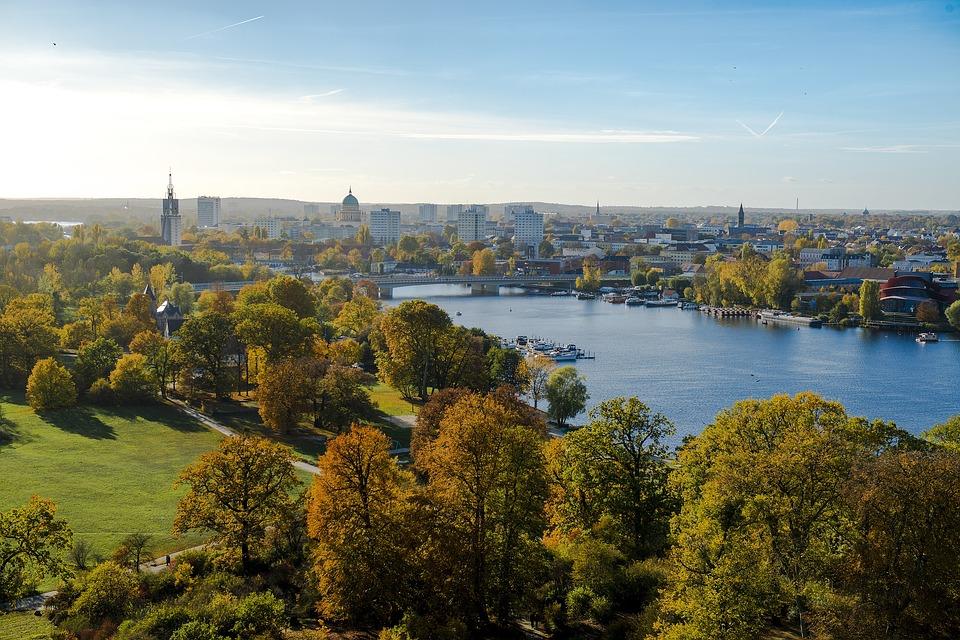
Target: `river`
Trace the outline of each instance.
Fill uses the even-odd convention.
[[[742,398],[765,398],[777,393],[810,390],[843,403],[850,414],[889,420],[915,434],[960,412],[960,341],[951,335],[934,344],[917,344],[912,336],[855,329],[815,329],[762,325],[751,319],[720,320],[692,311],[669,308],[626,307],[605,302],[523,295],[502,288],[500,296],[470,296],[469,289],[455,285],[396,288],[388,306],[413,298],[425,298],[443,308],[459,324],[510,338],[520,335],[539,336],[573,344],[597,355],[595,360],[579,360],[575,366],[585,375],[590,397],[587,407],[617,395],[634,395],[676,423],[676,439],[699,432],[723,408]],[[584,421],[583,413],[574,422]]]

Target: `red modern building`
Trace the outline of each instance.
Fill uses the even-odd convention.
[[[923,302],[931,301],[936,303],[941,313],[953,302],[957,299],[957,290],[945,288],[933,280],[933,274],[926,272],[909,272],[895,275],[880,286],[880,300],[882,310],[887,313],[894,313],[915,314],[918,306]]]

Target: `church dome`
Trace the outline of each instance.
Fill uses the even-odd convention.
[[[343,206],[348,207],[359,207],[359,203],[356,197],[352,193],[352,187],[349,192],[342,202]]]

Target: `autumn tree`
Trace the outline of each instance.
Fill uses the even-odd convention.
[[[174,348],[172,342],[154,331],[144,331],[135,336],[130,345],[130,352],[144,356],[146,365],[151,372],[162,397],[166,398],[166,386],[171,379],[174,366]]]
[[[355,294],[353,298],[343,304],[333,324],[342,335],[353,336],[359,336],[370,329],[379,313],[379,305],[369,297]]]
[[[937,323],[940,319],[940,312],[937,303],[931,300],[926,300],[917,305],[916,312],[916,317],[919,322],[924,323]]]
[[[353,423],[373,417],[376,409],[365,386],[373,377],[356,368],[337,365],[330,365],[318,382],[313,400],[314,424],[318,426],[331,429],[339,433]]]
[[[478,276],[494,275],[496,272],[496,255],[492,249],[488,248],[484,248],[473,253],[471,261],[473,271],[473,275]]]
[[[674,432],[673,424],[664,416],[654,412],[636,398],[617,397],[603,402],[590,412],[590,420],[585,426],[551,442],[548,455],[550,475],[555,485],[550,507],[555,525],[563,533],[593,532],[635,558],[642,558],[660,552],[666,545],[669,521],[677,504],[667,485],[668,468],[666,439]]]
[[[879,319],[882,314],[880,303],[880,288],[878,282],[871,280],[864,280],[861,285],[859,292],[859,314],[867,321]]]
[[[234,312],[234,300],[232,295],[228,292],[221,290],[206,290],[201,293],[197,300],[196,309],[201,312],[212,311],[228,315]]]
[[[310,371],[311,364],[303,359],[288,358],[271,364],[261,373],[257,393],[259,412],[264,424],[269,428],[280,433],[286,433],[297,425],[304,413],[311,408],[313,399],[316,394],[316,381]]]
[[[77,395],[77,390],[69,371],[53,358],[47,358],[37,362],[34,366],[27,381],[26,396],[29,405],[36,411],[53,411],[72,406],[76,403]]]
[[[561,429],[566,426],[568,420],[579,414],[584,408],[589,397],[583,377],[574,367],[569,365],[558,368],[549,374],[546,385],[546,397],[549,403],[548,413]]]
[[[294,458],[289,448],[259,437],[238,436],[221,440],[217,450],[203,454],[180,474],[175,486],[184,486],[188,489],[177,505],[174,527],[176,534],[198,529],[213,531],[218,544],[238,552],[244,571],[250,571],[256,547],[262,542],[268,529],[286,517],[293,505],[292,491],[299,485],[292,465]]]
[[[455,553],[461,573],[448,579],[458,583],[458,594],[463,600],[464,614],[475,623],[483,623],[492,615],[502,622],[510,619],[517,611],[530,584],[545,523],[544,512],[547,485],[541,433],[519,423],[518,416],[492,398],[473,395],[462,399],[446,410],[437,438],[418,456],[418,465],[429,477],[428,492],[452,530],[456,548],[437,549],[437,553]]]
[[[109,382],[115,398],[122,402],[140,402],[154,400],[158,391],[158,382],[148,364],[146,356],[136,353],[131,353],[123,356],[118,360],[114,369],[109,376]]]
[[[399,468],[389,454],[390,440],[376,428],[359,425],[329,441],[326,451],[317,462],[320,472],[313,480],[307,516],[310,535],[316,541],[315,568],[320,592],[319,611],[324,618],[357,622],[378,622],[382,624],[398,618],[412,577],[406,569],[413,549],[405,515],[409,508],[406,502],[414,484],[410,475]]]
[[[545,356],[538,354],[529,355],[525,360],[525,367],[527,376],[529,380],[529,388],[528,393],[533,402],[533,407],[537,409],[539,401],[547,397],[547,385],[550,375],[557,365],[553,360]]]
[[[23,298],[13,298],[7,302],[0,317],[0,385],[11,388],[22,386],[38,360],[53,356],[57,351],[59,340],[53,313],[49,308],[26,304],[18,304]]]
[[[288,275],[281,275],[273,278],[266,283],[266,289],[271,301],[292,310],[300,319],[313,317],[316,313],[316,303],[308,286],[301,280]]]
[[[66,522],[56,517],[56,505],[49,499],[34,496],[24,505],[0,513],[0,602],[12,601],[24,595],[46,576],[67,577],[69,572],[63,560],[64,553],[70,546],[72,534]]]
[[[839,593],[826,601],[816,615],[818,630],[825,630],[833,637],[863,637],[866,629],[871,637],[896,639],[923,638],[948,640],[960,636],[960,495],[960,457],[954,451],[890,451],[859,466],[844,494],[854,523],[849,539],[850,547],[833,574],[834,584]]]

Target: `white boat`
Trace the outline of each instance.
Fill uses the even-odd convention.
[[[915,342],[922,343],[934,343],[939,341],[938,335],[933,332],[923,332],[918,335]]]
[[[587,292],[581,292],[577,294],[577,300],[594,300],[597,298],[594,294]]]
[[[551,297],[566,297],[572,295],[572,293],[568,291],[558,291],[550,294]]]
[[[556,362],[565,362],[576,361],[578,357],[577,352],[564,350],[564,351],[557,350],[555,351],[547,352],[545,355]]]
[[[645,306],[650,307],[673,307],[677,306],[677,300],[666,300],[658,299],[656,300],[650,300],[646,301]]]
[[[624,301],[627,306],[640,306],[644,305],[644,301],[640,298],[631,296]]]

